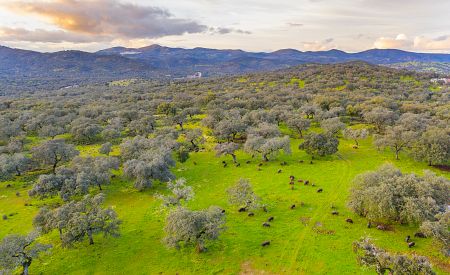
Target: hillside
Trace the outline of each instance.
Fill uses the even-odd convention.
[[[119,56],[107,56],[79,51],[65,51],[53,53],[44,53],[0,47],[0,94],[3,89],[13,88],[28,90],[50,89],[79,84],[97,83],[109,80],[139,76],[149,78],[153,78],[158,77],[154,74],[152,66]]]
[[[432,73],[436,73],[444,75],[450,75],[450,63],[448,62],[428,62],[430,63],[422,62],[405,62],[401,63],[395,63],[387,65],[389,67],[399,69],[404,69],[414,71]]]
[[[382,64],[386,65],[407,62],[435,63],[450,62],[450,54],[435,54],[415,53],[396,50],[370,50],[358,53],[348,53],[337,50],[314,52],[303,52],[291,49],[279,50],[271,53],[259,52],[247,52],[240,50],[221,50],[202,48],[186,49],[165,47],[157,45],[153,45],[142,48],[132,48],[116,47],[102,50],[95,53],[90,53],[78,51],[66,51],[51,53],[45,53],[0,47],[0,94],[23,90],[31,91],[94,83],[100,83],[116,79],[136,78],[153,79],[174,79],[200,72],[205,76],[222,76],[261,71],[269,71],[307,63],[338,63],[352,61],[364,61],[373,64]],[[408,69],[416,69],[410,65]]]

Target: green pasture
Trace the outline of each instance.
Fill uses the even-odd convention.
[[[193,209],[201,209],[215,204],[225,209],[227,214],[226,230],[217,241],[207,245],[207,252],[198,254],[190,246],[180,250],[168,249],[162,244],[164,223],[167,210],[162,209],[155,194],[165,192],[164,184],[158,184],[144,192],[138,192],[132,186],[132,182],[122,177],[120,170],[109,186],[103,187],[107,197],[106,205],[113,207],[123,222],[120,238],[105,238],[100,235],[94,236],[95,245],[89,245],[87,240],[71,248],[62,248],[56,232],[42,237],[42,242],[51,242],[54,246],[49,254],[44,254],[33,262],[30,269],[30,274],[241,274],[375,274],[357,265],[351,243],[363,236],[370,236],[378,246],[393,252],[424,255],[429,257],[438,273],[443,274],[450,271],[450,264],[431,239],[416,239],[416,247],[410,249],[404,241],[405,235],[414,235],[418,228],[395,225],[392,231],[380,231],[374,228],[367,228],[367,220],[351,213],[346,204],[352,180],[357,174],[374,169],[387,162],[393,163],[403,171],[421,173],[427,166],[412,160],[404,153],[397,162],[390,151],[377,152],[370,140],[362,141],[359,149],[354,149],[350,141],[341,140],[338,155],[316,160],[310,165],[310,157],[298,149],[299,139],[291,139],[292,155],[281,155],[258,168],[260,160],[242,152],[238,152],[239,168],[232,165],[231,158],[223,157],[219,158],[209,149],[192,154],[186,163],[178,164],[173,170],[177,177],[184,177],[195,190],[195,198],[186,205]],[[32,173],[11,181],[0,183],[0,214],[14,214],[6,220],[0,220],[0,238],[12,233],[25,233],[32,230],[32,220],[39,207],[45,204],[58,203],[58,198],[44,200],[30,199],[27,192],[36,176]],[[253,217],[248,217],[246,213],[241,213],[227,203],[226,190],[240,178],[248,178],[259,196],[267,206],[268,214],[258,209]],[[99,145],[77,147],[83,156],[96,155]],[[294,191],[290,189],[289,175],[312,182],[315,186],[296,183]],[[264,228],[261,224],[271,216],[275,217],[270,228]],[[260,243],[270,239],[271,245],[263,248]],[[340,215],[331,215],[333,204]],[[348,217],[354,220],[353,224],[345,222]],[[228,166],[223,168],[222,160],[228,161]],[[294,210],[289,209],[293,203],[297,206]],[[434,171],[448,177],[448,173]],[[205,148],[211,148],[213,144],[206,144]],[[316,193],[319,188],[323,189],[323,193]],[[116,146],[113,154],[119,154]],[[284,160],[288,165],[282,166]]]

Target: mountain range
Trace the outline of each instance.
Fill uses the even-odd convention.
[[[264,70],[272,70],[307,63],[337,63],[351,61],[363,61],[374,64],[390,64],[408,62],[450,62],[450,54],[438,54],[418,53],[389,49],[374,49],[356,53],[348,53],[339,50],[319,51],[314,52],[310,51],[304,52],[293,49],[284,49],[268,53],[264,52],[248,52],[240,50],[222,50],[203,48],[196,48],[190,49],[165,47],[158,45],[153,45],[148,47],[138,48],[132,48],[116,47],[102,50],[95,53],[99,55],[110,56],[121,56],[133,60],[139,61],[172,75],[178,76],[199,71],[206,75],[213,75],[232,74]]]
[[[49,53],[43,53],[0,46],[0,89],[11,88],[32,89],[61,87],[70,85],[128,78],[179,78],[199,72],[204,76],[218,76],[279,69],[306,63],[335,63],[353,61],[364,61],[372,64],[389,65],[393,64],[417,62],[422,64],[450,62],[450,54],[417,53],[391,49],[374,49],[356,53],[348,53],[340,50],[318,51],[314,52],[308,51],[304,52],[293,49],[284,49],[272,52],[249,52],[241,50],[223,50],[203,48],[186,49],[182,48],[173,48],[155,45],[139,48],[114,47],[92,53],[72,50]]]

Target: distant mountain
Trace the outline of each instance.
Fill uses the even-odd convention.
[[[0,46],[0,95],[7,92],[11,93],[15,90],[29,90],[52,89],[75,85],[93,83],[97,83],[110,80],[134,77],[138,76],[150,78],[157,77],[158,68],[153,68],[148,64],[117,55],[102,55],[78,51],[63,51],[52,53],[42,53],[31,51],[9,48]]]
[[[240,50],[220,50],[204,48],[185,49],[181,48],[172,48],[156,45],[140,48],[123,48],[117,47],[99,51],[95,54],[104,55],[116,55],[125,56],[130,59],[136,60],[140,60],[155,67],[178,71],[184,71],[198,67],[212,67],[227,64],[229,68],[233,63],[238,71],[238,68],[253,70],[267,70],[304,63],[334,63],[350,61],[363,61],[375,64],[388,64],[408,62],[450,62],[450,54],[439,54],[417,53],[391,49],[374,49],[356,53],[348,53],[335,49],[327,51],[308,52],[304,52],[293,49],[284,49],[269,53],[261,52],[247,52]],[[225,73],[238,73],[241,71],[222,72]],[[216,74],[213,72],[209,72],[205,71],[204,73]],[[253,63],[253,65],[247,63],[249,62]],[[266,66],[259,66],[262,64]]]
[[[417,53],[389,49],[385,50],[374,49],[356,53],[348,53],[338,50],[311,52],[304,52],[293,49],[283,49],[273,52],[248,52],[240,50],[222,50],[203,48],[186,49],[182,48],[173,48],[155,45],[139,48],[113,47],[93,53],[78,51],[63,51],[52,53],[43,53],[0,46],[0,92],[6,88],[29,89],[49,88],[62,87],[69,85],[106,81],[114,79],[135,78],[168,78],[183,77],[199,71],[205,76],[212,76],[236,74],[258,71],[265,71],[284,68],[305,63],[335,63],[353,61],[363,61],[375,64],[387,65],[407,62],[430,63],[450,62],[450,54],[439,54]]]
[[[348,53],[339,50],[335,50],[312,52],[304,52],[293,49],[282,49],[271,53],[261,52],[247,52],[240,50],[220,50],[204,48],[182,49],[184,48],[172,48],[155,45],[141,48],[125,48],[117,47],[99,51],[95,54],[104,55],[111,55],[122,56],[134,60],[138,60],[176,76],[188,74],[197,71],[201,71],[205,75],[213,75],[232,74],[255,71],[278,69],[304,63],[334,63],[352,61],[365,61],[374,64],[389,64],[407,62],[450,62],[450,54],[439,54],[417,53],[398,50],[388,50],[373,49],[358,53]]]
[[[52,53],[43,53],[9,48],[0,46],[0,77],[11,76],[17,76],[38,77],[42,76],[57,77],[78,77],[110,75],[123,75],[132,74],[137,71],[150,71],[154,68],[143,62],[138,62],[119,55],[102,55],[78,51],[63,51]]]

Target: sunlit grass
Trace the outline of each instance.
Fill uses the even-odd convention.
[[[139,192],[132,188],[132,184],[119,172],[110,185],[103,187],[107,196],[106,205],[112,206],[123,221],[120,238],[104,238],[100,235],[94,237],[95,245],[88,245],[87,241],[70,248],[61,248],[57,233],[44,236],[43,240],[54,244],[51,254],[42,257],[31,265],[31,274],[160,274],[238,274],[244,264],[250,264],[252,269],[285,274],[374,274],[357,265],[351,243],[362,236],[370,235],[377,245],[391,251],[429,256],[435,264],[449,264],[430,239],[417,240],[415,249],[409,249],[404,241],[405,235],[413,235],[417,228],[396,225],[394,231],[386,232],[366,228],[367,221],[351,213],[345,205],[353,177],[362,172],[375,169],[384,163],[391,162],[404,171],[421,173],[427,166],[412,160],[405,154],[401,155],[401,160],[395,161],[390,151],[377,152],[369,139],[362,141],[359,149],[352,149],[352,141],[341,140],[340,150],[337,155],[309,163],[310,157],[298,149],[299,139],[292,139],[292,155],[280,155],[277,159],[263,164],[258,172],[260,160],[240,151],[237,155],[240,167],[233,166],[229,157],[216,158],[212,150],[212,138],[209,143],[204,146],[209,150],[191,154],[191,158],[185,163],[177,165],[173,170],[178,177],[185,177],[196,193],[195,199],[187,205],[193,209],[201,209],[215,204],[225,209],[227,214],[227,229],[217,242],[209,244],[207,253],[197,254],[190,247],[180,250],[168,249],[162,244],[165,214],[154,194],[165,191],[164,185],[158,183],[150,190]],[[13,233],[26,233],[32,229],[32,220],[39,206],[58,199],[40,201],[28,198],[27,191],[31,186],[25,186],[24,177],[19,177],[14,181],[0,183],[0,214],[18,213],[6,220],[0,220],[0,237]],[[255,191],[268,206],[269,213],[258,210],[252,218],[228,204],[225,190],[241,177],[250,179]],[[314,182],[315,187],[296,184],[295,190],[290,190],[289,175]],[[98,155],[99,144],[86,146],[77,146],[82,156]],[[276,217],[270,228],[264,228],[260,225],[270,216]],[[340,216],[331,216],[331,205],[336,206]],[[264,248],[260,245],[264,240],[271,240],[271,246]],[[355,224],[347,224],[345,218],[352,218]],[[223,159],[230,164],[225,169],[222,165]],[[185,127],[199,126],[198,120],[192,124]],[[294,210],[289,210],[292,203],[298,207]],[[113,154],[118,155],[118,149],[115,145]],[[287,167],[279,164],[284,161],[288,162]],[[282,132],[289,133],[283,125]],[[315,192],[322,187],[323,193]],[[32,202],[32,206],[24,205]]]

